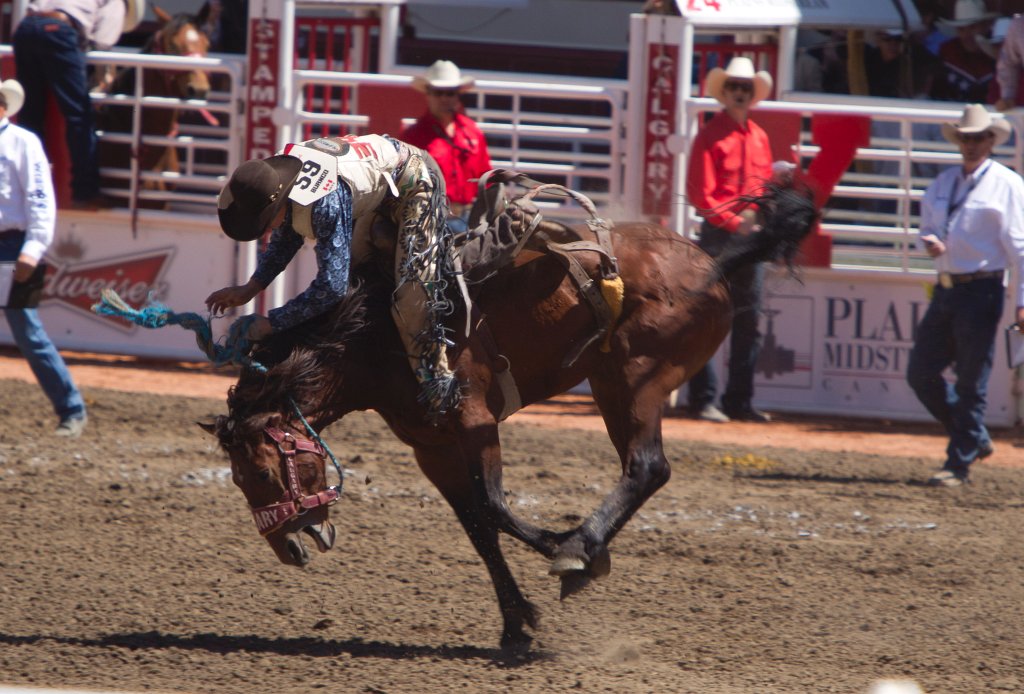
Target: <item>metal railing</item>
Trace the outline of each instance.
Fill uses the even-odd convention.
[[[242,84],[245,60],[238,56],[182,57],[123,52],[95,52],[88,53],[88,63],[98,68],[135,69],[135,80],[130,94],[93,93],[93,103],[97,108],[130,111],[130,126],[124,130],[97,130],[101,148],[111,145],[123,145],[122,150],[137,154],[147,148],[174,148],[181,171],[141,170],[137,156],[129,156],[128,161],[108,163],[101,168],[105,195],[125,201],[125,206],[134,212],[141,204],[185,211],[209,211],[229,174],[240,162]],[[189,72],[198,70],[206,72],[213,87],[205,99],[184,99],[144,94],[143,85],[146,71]],[[144,123],[147,111],[172,109],[177,112],[177,126],[173,132],[146,134]]]
[[[494,167],[512,168],[548,182],[560,183],[589,195],[600,208],[616,205],[622,196],[624,160],[622,131],[627,88],[625,83],[607,86],[509,81],[478,79],[468,97],[467,114],[476,121],[485,135]],[[367,85],[403,88],[412,85],[408,76],[297,70],[292,74],[297,103],[293,110],[296,127],[332,134],[365,134],[370,124],[370,115],[360,112],[359,87]],[[311,88],[346,88],[353,94],[351,112],[344,114],[321,111],[318,101],[311,104],[304,98]],[[546,207],[558,207],[559,216],[574,218],[584,214],[576,205],[545,202]],[[418,115],[423,109],[420,96],[409,88],[409,116]]]
[[[834,241],[832,267],[837,268],[883,268],[902,271],[931,270],[933,264],[924,252],[916,247],[919,218],[918,208],[925,189],[942,169],[960,162],[959,150],[941,136],[940,123],[958,121],[962,111],[960,104],[947,105],[930,102],[926,107],[893,100],[893,106],[865,105],[862,100],[819,94],[792,93],[784,96],[784,101],[759,103],[754,112],[796,112],[804,117],[799,143],[793,153],[803,169],[820,149],[811,142],[808,117],[814,114],[841,114],[870,117],[872,122],[871,146],[858,149],[853,162],[834,189],[824,211],[821,227]],[[1008,142],[994,151],[994,159],[1019,171],[1023,142],[1018,134]],[[713,99],[691,99],[685,104],[691,132],[686,135],[692,141],[700,114],[720,110],[721,106]],[[699,221],[692,207],[687,206],[683,226],[685,235],[693,237]],[[1019,115],[1009,114],[1009,119],[1019,134],[1022,123]]]
[[[110,68],[114,70],[136,69],[134,88],[130,94],[110,94],[94,92],[92,98],[95,108],[131,109],[130,128],[115,132],[98,129],[102,161],[104,144],[121,145],[137,153],[144,147],[176,149],[181,171],[139,171],[137,160],[129,155],[121,165],[103,166],[100,173],[105,182],[103,192],[110,197],[124,201],[124,206],[135,212],[141,204],[173,210],[208,213],[215,204],[216,195],[240,160],[241,143],[243,139],[241,114],[245,57],[221,55],[202,58],[152,55],[129,51],[92,51],[87,54],[87,62],[100,71]],[[182,99],[143,95],[142,84],[145,69],[172,72],[203,70],[208,74],[214,87],[205,99]],[[179,114],[177,131],[172,133],[147,135],[143,133],[142,121],[144,109],[175,109]],[[0,45],[0,59],[12,56],[14,51],[10,45]],[[203,115],[204,110],[218,120],[217,125],[211,125]]]

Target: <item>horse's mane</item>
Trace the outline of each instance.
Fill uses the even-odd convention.
[[[266,367],[266,373],[251,368],[243,371],[236,385],[229,390],[228,399],[229,418],[242,432],[263,426],[267,413],[290,413],[295,406],[311,421],[331,414],[329,408],[343,384],[337,376],[340,364],[351,341],[368,332],[373,316],[380,313],[378,304],[386,302],[389,295],[378,273],[361,268],[351,290],[331,311],[270,337],[251,354],[254,361]]]

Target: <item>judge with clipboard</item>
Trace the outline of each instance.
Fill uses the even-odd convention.
[[[24,101],[24,90],[16,80],[7,80],[0,83],[0,303],[15,342],[51,403],[59,422],[55,432],[57,436],[72,437],[80,435],[86,424],[85,404],[61,356],[46,333],[35,308],[42,289],[45,271],[41,261],[54,236],[55,216],[55,200],[50,168],[39,139],[35,134],[12,123],[9,119],[17,113]]]
[[[988,380],[992,370],[999,322],[1003,313],[1005,285],[1010,276],[1017,280],[1011,294],[1016,303],[1016,325],[1024,324],[1024,287],[1019,283],[1024,274],[1024,182],[1018,174],[990,158],[993,148],[1008,140],[1012,126],[1000,116],[990,114],[982,105],[967,105],[959,122],[942,124],[943,137],[959,147],[962,164],[942,172],[928,188],[921,204],[920,239],[929,255],[934,259],[938,276],[932,299],[918,329],[909,360],[906,379],[918,398],[949,434],[945,465],[928,480],[933,486],[956,487],[968,482],[971,463],[994,454],[994,446],[984,423]],[[956,375],[955,383],[947,383],[942,374],[951,365]]]

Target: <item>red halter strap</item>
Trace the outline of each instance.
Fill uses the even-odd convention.
[[[263,430],[276,444],[284,460],[287,483],[287,488],[281,501],[274,504],[251,509],[259,532],[264,536],[275,530],[293,517],[319,506],[333,504],[340,496],[340,489],[332,486],[313,495],[304,495],[299,484],[295,457],[298,452],[312,452],[325,461],[325,451],[318,443],[303,439],[299,439],[290,433],[277,428],[268,426]]]

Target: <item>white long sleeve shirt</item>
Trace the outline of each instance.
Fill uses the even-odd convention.
[[[959,274],[983,271],[1012,270],[1018,283],[1015,292],[1018,307],[1024,305],[1024,181],[1017,173],[993,160],[986,160],[970,175],[965,176],[961,166],[944,170],[927,189],[921,204],[920,236],[934,235],[944,242],[946,251],[934,259],[937,271]]]
[[[124,28],[124,23],[127,10],[124,0],[29,0],[28,9],[41,12],[62,11],[75,19],[81,26],[87,41],[92,42],[99,50],[107,50],[118,41]]]
[[[0,120],[0,231],[17,229],[26,231],[26,238],[20,252],[37,260],[41,259],[54,237],[56,214],[55,197],[50,166],[38,137],[33,133],[12,123],[5,117]]]

